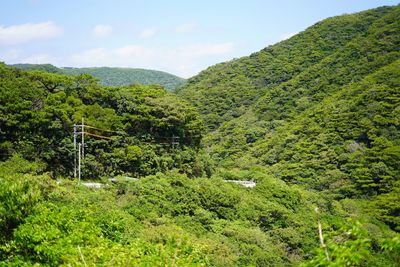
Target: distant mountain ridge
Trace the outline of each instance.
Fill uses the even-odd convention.
[[[106,86],[123,86],[133,84],[141,84],[146,85],[159,84],[166,88],[169,91],[173,91],[178,87],[184,84],[186,80],[175,75],[160,71],[136,68],[99,67],[82,68],[66,67],[59,68],[50,64],[13,64],[11,66],[26,70],[38,70],[52,73],[56,73],[70,75],[89,74],[99,79],[99,83]]]

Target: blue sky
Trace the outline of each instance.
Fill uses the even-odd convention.
[[[301,1],[277,0],[163,0],[25,0],[6,0],[1,3],[0,16],[0,61],[10,64],[15,63],[50,63],[57,66],[88,67],[101,66],[147,68],[165,71],[187,78],[216,63],[248,55],[288,37],[327,17],[360,11],[384,5],[396,5],[400,1],[382,0],[305,0]]]

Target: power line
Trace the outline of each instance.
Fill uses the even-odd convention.
[[[110,130],[105,129],[92,126],[89,125],[85,125],[86,128],[89,128],[102,131],[116,133],[118,132]]]
[[[91,133],[87,132],[84,132],[85,135],[87,135],[100,138],[112,141],[115,139],[108,137],[104,136]]]
[[[97,138],[104,139],[109,141],[113,141],[115,139],[105,136],[88,132],[86,131],[85,133],[85,128],[90,129],[99,130],[99,131],[116,133],[115,131],[107,130],[109,129],[104,129],[84,124],[84,119],[82,116],[82,121],[80,125],[74,124],[73,134],[74,136],[74,177],[75,179],[78,171],[78,181],[80,182],[81,178],[81,169],[83,164],[84,156],[85,139],[85,135],[92,136]],[[79,147],[78,154],[78,165],[77,167],[76,157],[76,153],[77,145],[76,141],[78,133],[79,134],[81,134],[81,143],[78,144],[78,149]],[[81,132],[77,132],[77,127],[81,127]],[[78,166],[78,170],[77,169]]]
[[[85,138],[84,140],[85,135],[91,136],[97,138],[104,139],[110,141],[114,141],[114,138],[88,132],[88,129],[91,129],[104,132],[112,133],[116,133],[118,132],[106,129],[84,124],[84,118],[82,118],[81,124],[74,124],[73,134],[74,136],[74,178],[76,178],[78,172],[78,180],[80,183],[81,177],[81,169],[84,164],[84,156]],[[173,149],[181,143],[179,141],[180,137],[174,135],[171,137],[166,137],[160,136],[159,139],[169,139],[171,142],[161,142],[163,143],[155,142],[141,142],[146,144],[153,143],[160,144],[171,145]],[[77,166],[76,152],[77,154],[77,135],[81,133],[81,143],[78,144],[78,166]],[[78,127],[82,128],[80,132],[77,131]],[[85,130],[86,127],[86,132]],[[78,167],[78,171],[77,168]]]

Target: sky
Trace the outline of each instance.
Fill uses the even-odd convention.
[[[248,55],[270,45],[288,38],[321,20],[333,16],[347,14],[385,5],[397,5],[400,0],[219,0],[2,0],[0,12],[0,60],[7,64],[24,63],[42,64],[49,63],[59,67],[127,67],[151,69],[165,71],[187,79],[211,65]]]

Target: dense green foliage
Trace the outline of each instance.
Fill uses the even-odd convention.
[[[51,65],[41,65],[41,70],[23,71],[0,64],[0,266],[60,265],[139,266],[398,266],[400,249],[400,6],[379,8],[355,14],[326,19],[293,37],[246,57],[213,66],[194,77],[174,95],[157,86],[136,85],[104,88],[91,75],[65,76]],[[72,179],[72,128],[83,116],[87,124],[112,132],[90,129],[92,133],[112,138],[108,141],[87,136],[83,177],[104,181],[101,189],[87,188]],[[255,188],[246,188],[225,180],[249,180],[257,183]],[[172,135],[180,137],[178,146],[171,146]],[[325,248],[320,245],[319,224],[326,244]],[[104,179],[116,175],[114,184]],[[126,176],[141,177],[130,181]]]
[[[259,117],[268,120],[278,120],[283,119],[302,110],[322,97],[344,84],[361,79],[364,75],[396,59],[398,54],[398,13],[397,8],[381,8],[356,14],[330,18],[318,23],[304,31],[289,39],[268,47],[249,56],[212,66],[198,75],[188,80],[187,84],[180,91],[180,95],[192,101],[203,115],[208,127],[212,130],[218,127],[222,123],[242,115],[248,108],[253,106]]]
[[[302,184],[314,189],[324,190],[338,198],[381,195],[380,199],[387,195],[387,201],[396,202],[396,194],[390,193],[397,188],[400,178],[399,151],[399,108],[400,102],[399,87],[400,53],[398,48],[400,43],[400,6],[380,8],[356,14],[331,18],[318,23],[289,40],[276,44],[250,56],[212,67],[188,81],[187,86],[180,91],[181,95],[191,101],[197,106],[210,130],[205,140],[213,157],[221,160],[222,166],[228,167],[237,166],[241,168],[260,164],[268,167],[268,172],[277,177],[293,183]],[[398,225],[399,205],[379,215],[395,229]],[[223,102],[216,94],[228,100]],[[380,202],[381,207],[387,206]]]
[[[134,84],[151,85],[158,84],[164,87],[169,91],[173,91],[184,83],[185,79],[176,76],[165,72],[152,70],[133,68],[121,68],[103,67],[81,68],[58,68],[50,64],[15,64],[11,66],[27,70],[38,70],[46,72],[77,76],[81,74],[89,74],[98,79],[100,84],[106,86],[126,86]]]
[[[364,212],[384,222],[394,230],[399,231],[400,203],[399,191],[400,183],[399,161],[400,133],[399,115],[400,97],[400,6],[379,8],[360,13],[330,18],[318,23],[288,40],[275,44],[249,56],[213,66],[188,81],[178,94],[189,100],[197,107],[208,128],[204,143],[213,158],[219,161],[219,168],[233,168],[246,169],[261,165],[272,176],[306,188],[319,191],[336,199],[356,198],[367,198],[367,204],[362,208]]]
[[[194,109],[186,102],[167,92],[160,86],[150,86],[134,85],[126,87],[100,87],[90,75],[83,75],[72,77],[38,71],[26,72],[0,64],[0,127],[1,131],[0,142],[0,157],[5,159],[14,153],[21,153],[27,159],[44,161],[47,165],[47,169],[58,175],[72,175],[74,161],[73,152],[73,124],[78,124],[84,117],[86,124],[114,132],[108,132],[91,129],[86,131],[114,139],[110,141],[87,136],[85,144],[84,177],[95,178],[100,176],[122,174],[140,176],[176,168],[194,175],[199,175],[209,167],[203,167],[197,151],[201,136],[202,125]],[[179,136],[180,145],[175,148],[171,147],[172,136]]]
[[[85,261],[91,265],[190,266],[250,266],[288,266],[297,265],[318,246],[316,230],[317,215],[312,209],[317,204],[323,212],[322,219],[328,235],[337,235],[341,229],[352,226],[344,219],[351,214],[353,218],[366,221],[371,220],[351,208],[356,204],[348,201],[341,202],[322,198],[317,195],[264,174],[259,170],[241,172],[237,178],[250,177],[259,183],[254,190],[223,182],[221,178],[232,178],[233,173],[222,173],[211,179],[204,178],[190,179],[176,172],[146,177],[134,182],[123,182],[110,186],[105,190],[92,190],[64,180],[58,185],[36,164],[29,163],[16,156],[0,164],[1,232],[0,260],[4,266],[31,265],[35,263],[48,266],[81,264]],[[393,233],[384,228],[380,230],[379,223],[368,223],[363,226],[372,229],[372,233],[363,231],[361,237],[356,231],[353,238],[341,239],[347,246],[339,248],[350,253],[359,248],[368,249],[369,257],[361,260],[365,263],[373,263],[377,266],[390,266],[398,248]],[[332,254],[336,252],[336,241],[328,244],[332,247]]]

